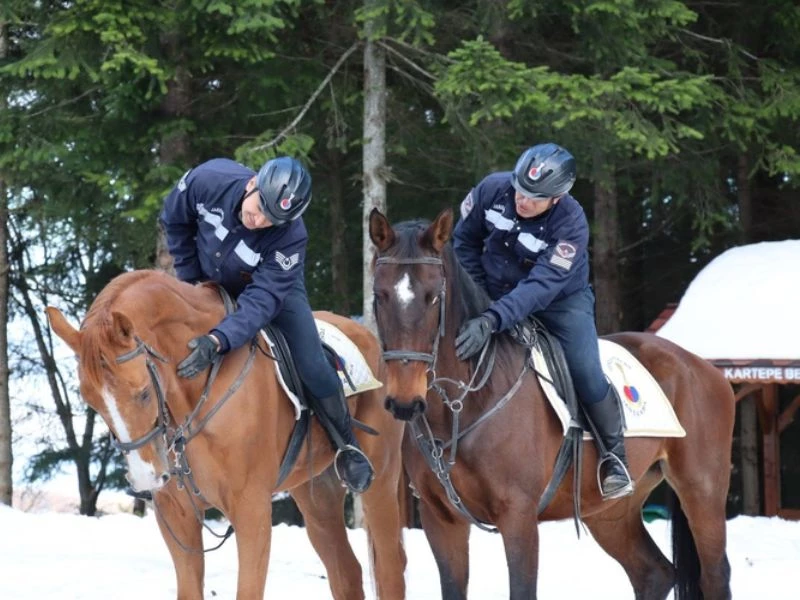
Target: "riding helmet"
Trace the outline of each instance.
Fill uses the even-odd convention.
[[[281,225],[300,217],[309,205],[312,197],[311,188],[312,180],[310,175],[300,162],[290,157],[285,156],[269,160],[262,166],[257,175],[257,184],[259,191],[261,209],[274,225]]]
[[[576,179],[576,162],[573,156],[564,148],[554,143],[545,143],[531,147],[524,151],[519,158],[513,171],[511,177],[513,187],[524,196],[535,199],[543,199],[561,195],[568,192],[572,187]]]

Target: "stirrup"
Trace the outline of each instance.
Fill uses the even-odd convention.
[[[634,484],[627,467],[621,459],[615,454],[609,452],[598,461],[596,474],[598,487],[603,501],[620,498],[632,494],[634,490]],[[616,461],[623,471],[627,479],[627,484],[620,488],[607,493],[603,491],[601,472],[602,466],[609,461]]]
[[[333,463],[335,473],[343,487],[347,488],[354,493],[361,493],[368,489],[374,478],[374,467],[366,454],[359,448],[353,445],[348,444],[337,450]],[[366,486],[362,489],[355,489],[346,478],[342,476],[343,467],[340,467],[340,458],[342,461],[348,452],[353,452],[363,457],[369,467],[370,473]]]

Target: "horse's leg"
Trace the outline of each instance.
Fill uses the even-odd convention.
[[[696,581],[690,580],[696,576],[691,570],[693,561],[699,561],[699,586],[705,600],[727,600],[731,598],[730,581],[730,567],[726,552],[726,504],[728,485],[727,472],[724,477],[724,481],[716,480],[714,476],[704,477],[702,467],[697,460],[691,465],[682,465],[678,469],[671,456],[667,479],[680,500],[680,506],[673,507],[673,546],[676,556],[678,584],[675,598],[682,599],[696,595]],[[684,515],[689,528],[687,532],[683,519]],[[684,572],[686,568],[690,574],[687,579]],[[723,463],[723,468],[728,469],[728,463]]]
[[[646,530],[641,514],[641,508],[652,489],[663,479],[658,467],[654,467],[637,482],[634,495],[624,499],[620,499],[598,513],[583,519],[598,544],[625,569],[634,591],[636,600],[665,600],[674,582],[674,571],[671,563],[663,554]]]
[[[405,579],[406,557],[402,535],[402,527],[398,494],[399,477],[402,472],[400,452],[396,451],[385,458],[388,462],[369,488],[361,497],[368,537],[371,564],[378,597],[382,600],[405,599]]]
[[[539,536],[537,518],[537,504],[530,499],[530,495],[522,493],[516,498],[509,498],[505,504],[505,511],[497,518],[497,527],[502,535],[509,574],[509,596],[511,600],[520,600],[535,599],[537,595],[538,562],[539,554]]]
[[[470,525],[465,521],[454,516],[444,507],[450,504],[445,497],[424,498],[419,507],[420,517],[425,534],[430,546],[439,570],[442,600],[466,600],[469,571],[469,539]],[[437,481],[432,485],[439,485]]]
[[[272,523],[272,507],[270,496],[264,492],[262,488],[253,486],[240,490],[238,500],[231,510],[230,520],[236,533],[239,569],[237,583],[237,600],[263,599],[264,595],[271,543]]]
[[[190,503],[187,492],[171,488],[154,493],[154,509],[158,525],[172,558],[176,574],[178,600],[203,600],[204,561],[204,555],[202,551],[202,525]]]
[[[331,467],[316,478],[292,489],[291,494],[303,515],[307,534],[315,550],[325,566],[334,600],[364,599],[361,566],[353,552],[347,536],[343,510],[345,490],[339,483]]]

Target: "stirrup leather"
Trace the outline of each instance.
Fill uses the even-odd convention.
[[[634,490],[633,482],[627,467],[621,459],[611,452],[607,452],[598,462],[596,474],[598,487],[603,500],[608,500],[618,498],[632,494]],[[615,461],[622,469],[628,481],[626,485],[612,492],[605,493],[603,490],[601,471],[604,464],[609,461]]]

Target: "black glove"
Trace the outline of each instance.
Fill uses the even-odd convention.
[[[217,349],[217,343],[211,335],[205,335],[194,338],[188,342],[188,346],[192,351],[183,361],[178,364],[177,372],[180,377],[193,378],[206,369],[215,361],[220,354]]]
[[[466,360],[481,350],[487,342],[489,338],[496,326],[495,320],[485,313],[475,318],[471,319],[462,325],[455,341],[456,347],[456,355],[459,360]]]

